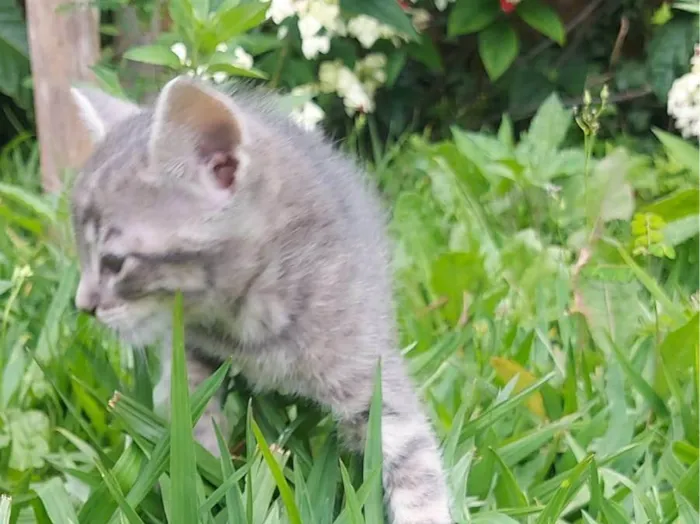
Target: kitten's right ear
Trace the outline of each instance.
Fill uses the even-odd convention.
[[[113,126],[119,122],[140,112],[139,106],[128,101],[114,97],[98,89],[89,87],[71,87],[71,94],[78,109],[81,120],[86,127],[94,142],[101,140]]]

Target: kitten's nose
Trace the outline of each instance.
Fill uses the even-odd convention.
[[[94,316],[99,302],[99,294],[88,286],[83,279],[81,279],[76,293],[75,304],[78,309],[84,312]]]

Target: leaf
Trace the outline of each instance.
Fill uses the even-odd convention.
[[[197,522],[197,505],[193,500],[197,491],[197,476],[190,404],[186,363],[184,337],[183,300],[182,293],[178,292],[175,298],[173,318],[172,352],[171,367],[171,402],[170,406],[171,420],[171,438],[170,471],[172,502],[173,524],[189,524]]]
[[[382,365],[380,360],[376,368],[373,393],[369,413],[364,454],[363,473],[363,481],[369,485],[369,494],[365,506],[365,524],[383,524],[384,520],[383,501],[384,497],[381,473],[375,476],[375,472],[382,471],[383,456],[382,427]]]
[[[226,492],[225,496],[226,502],[226,509],[229,523],[245,521],[245,512],[241,493],[238,484],[234,483]],[[222,476],[226,479],[233,477],[236,474],[230,454],[218,425],[214,421],[214,428],[219,449],[222,472]]]
[[[9,96],[16,99],[20,97],[23,82],[30,74],[29,50],[27,38],[26,25],[19,7],[15,0],[0,0],[0,91]]]
[[[668,408],[663,400],[632,365],[617,345],[610,339],[608,335],[602,334],[595,337],[596,342],[603,348],[607,344],[617,358],[625,374],[631,383],[646,401],[658,417],[667,418],[671,415]],[[602,343],[604,338],[609,344]]]
[[[561,483],[559,488],[536,520],[535,524],[555,524],[558,520],[565,508],[579,489],[582,484],[587,480],[587,475],[589,471],[589,465],[593,459],[593,456],[589,456],[574,467],[566,478]]]
[[[441,310],[446,319],[453,325],[457,324],[462,316],[466,314],[466,309],[469,304],[470,296],[476,295],[487,281],[487,278],[482,257],[477,253],[452,252],[441,255],[433,264],[431,270],[431,285],[435,294],[440,298],[445,297],[447,301]]]
[[[565,29],[556,11],[550,6],[543,3],[539,0],[527,0],[519,4],[516,12],[525,22],[533,28],[556,42],[560,45],[564,45],[566,37]]]
[[[5,494],[0,494],[0,524],[10,524],[11,512],[11,498]]]
[[[239,77],[263,79],[267,79],[267,74],[264,72],[253,68],[247,69],[235,66],[229,62],[217,61],[219,59],[215,58],[207,67],[207,73],[214,73],[221,72],[231,77]]]
[[[259,448],[276,483],[287,512],[287,516],[291,524],[301,524],[301,518],[290,487],[278,462],[272,453],[259,427],[256,422],[252,420],[252,429]]]
[[[35,490],[41,500],[50,519],[54,523],[78,524],[78,519],[68,494],[65,489],[63,484],[58,477],[54,477],[36,487]]]
[[[219,42],[227,42],[232,38],[248,31],[258,26],[264,22],[266,13],[269,6],[267,3],[258,1],[236,5],[222,11],[218,11],[215,17],[216,35]]]
[[[688,322],[679,328],[667,334],[659,349],[659,356],[663,361],[665,366],[670,373],[679,378],[691,373],[696,361],[696,356],[699,350],[698,333],[700,329],[700,324],[699,315],[697,312]]]
[[[523,508],[528,506],[528,501],[526,496],[520,488],[513,473],[493,447],[487,447],[487,453],[491,454],[497,465],[500,470],[498,482],[496,488],[496,496],[500,506],[516,508]]]
[[[685,167],[693,173],[695,177],[700,177],[700,150],[689,142],[677,136],[657,128],[652,128],[652,131],[661,142],[667,152],[668,156]]]
[[[596,164],[588,182],[587,211],[589,223],[593,224],[599,219],[604,222],[615,220],[630,220],[634,211],[634,199],[632,186],[627,180],[632,164],[632,158],[627,151],[622,148],[618,148]]]
[[[518,379],[513,390],[515,393],[519,393],[536,382],[537,378],[518,363],[503,357],[492,357],[490,362],[498,377],[504,384],[508,383],[517,375]],[[541,419],[546,419],[546,414],[542,395],[538,390],[526,399],[525,404],[533,414]]]
[[[688,62],[693,53],[693,46],[697,39],[697,16],[694,21],[692,17],[678,17],[654,31],[647,48],[647,66],[651,87],[659,99],[665,104],[667,100],[668,93],[675,79],[686,73],[689,66]]]
[[[411,20],[402,9],[398,2],[382,0],[340,0],[340,4],[341,10],[345,13],[354,15],[365,14],[387,25],[391,26],[414,39],[418,38],[418,34],[413,26]]]
[[[345,496],[346,509],[348,512],[351,524],[363,524],[363,518],[360,504],[358,500],[357,494],[353,487],[345,465],[340,460],[340,469],[344,488]]]
[[[500,21],[491,25],[479,33],[478,38],[478,45],[479,53],[485,68],[491,80],[495,81],[506,71],[516,58],[519,52],[519,41],[517,35],[511,26],[506,21]]]
[[[155,65],[165,66],[177,70],[182,67],[180,59],[170,48],[162,45],[145,45],[131,48],[124,53],[124,58],[134,61]]]
[[[565,139],[573,119],[572,111],[564,107],[559,97],[556,93],[552,93],[542,104],[537,111],[530,124],[525,140],[536,151],[540,151],[553,150],[559,148]]]
[[[42,468],[45,463],[45,458],[50,451],[49,445],[50,423],[48,416],[44,412],[36,410],[26,411],[13,410],[8,413],[8,430],[11,442],[11,448],[9,460],[9,468],[19,471]]]
[[[700,191],[696,188],[685,188],[671,194],[655,201],[639,209],[638,213],[652,213],[658,215],[668,223],[691,216],[697,216],[700,212]]]
[[[496,19],[500,12],[497,2],[490,0],[470,0],[457,2],[449,16],[448,23],[448,36],[452,37],[475,32],[483,30]]]

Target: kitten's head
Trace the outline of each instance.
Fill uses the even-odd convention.
[[[73,190],[72,211],[81,268],[81,277],[76,296],[76,307],[93,314],[132,343],[149,345],[169,331],[173,295],[180,289],[184,294],[186,307],[196,309],[211,302],[218,282],[224,279],[230,288],[242,287],[255,269],[255,246],[261,244],[265,221],[255,204],[261,180],[250,161],[252,126],[231,99],[213,88],[187,77],[179,77],[167,84],[160,94],[153,108],[142,108],[93,89],[74,90],[73,95],[84,122],[94,139],[94,150],[77,179]]]

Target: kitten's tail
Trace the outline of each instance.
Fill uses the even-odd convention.
[[[393,524],[448,524],[452,522],[446,481],[437,440],[424,416],[419,410],[409,414],[385,413],[382,419],[383,447],[383,465],[384,487]]]

